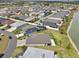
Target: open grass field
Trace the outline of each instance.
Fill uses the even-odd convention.
[[[5,36],[1,36],[0,45],[0,53],[4,53],[4,52],[8,45],[9,41],[7,37],[8,36],[3,35]]]

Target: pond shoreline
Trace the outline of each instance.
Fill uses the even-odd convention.
[[[75,19],[73,19],[76,14],[78,11],[75,13],[74,13],[73,17],[68,27],[67,31],[67,35],[71,43],[77,52],[79,56],[79,51],[75,43],[71,37],[69,33],[71,27],[73,22]]]

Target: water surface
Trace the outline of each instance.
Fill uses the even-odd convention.
[[[71,38],[75,44],[79,51],[79,12],[78,12],[74,15],[73,20],[71,27],[69,31],[69,34]]]

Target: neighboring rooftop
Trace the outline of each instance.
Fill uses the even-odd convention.
[[[35,17],[31,17],[33,16],[29,17],[25,19],[24,20],[28,22],[32,21]]]
[[[62,23],[61,22],[60,20],[52,19],[45,19],[44,22],[50,22],[58,24]]]
[[[23,32],[24,32],[31,28],[35,27],[37,26],[31,25],[26,24],[26,25],[20,28],[20,30],[21,28]]]
[[[58,25],[56,23],[50,22],[42,22],[44,26],[48,26],[54,28],[58,28]]]
[[[54,51],[51,51],[38,48],[30,47],[28,47],[23,56],[19,56],[22,58],[55,58]]]
[[[0,19],[0,23],[4,25],[6,24],[9,25],[15,22],[9,19],[1,18]]]
[[[19,27],[27,23],[23,21],[18,21],[16,22],[11,24],[10,26],[18,28]]]
[[[53,14],[48,17],[60,18],[63,19],[70,13],[67,11],[60,11],[62,12],[58,12],[53,15]]]

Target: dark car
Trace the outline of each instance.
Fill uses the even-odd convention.
[[[11,35],[10,37],[9,35],[9,39],[12,39]]]

